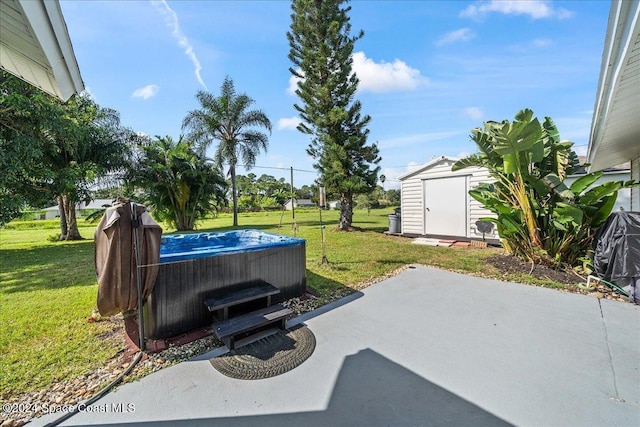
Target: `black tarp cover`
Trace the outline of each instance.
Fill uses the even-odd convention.
[[[615,283],[621,279],[625,280],[636,277],[640,277],[640,212],[620,212],[611,214],[595,235],[595,246],[594,265],[595,272],[600,279]]]

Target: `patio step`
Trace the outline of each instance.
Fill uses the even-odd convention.
[[[249,286],[237,291],[228,293],[219,297],[206,298],[204,302],[210,312],[214,312],[216,319],[221,321],[229,319],[229,308],[253,301],[263,299],[266,307],[271,306],[271,297],[280,293],[279,289],[269,283],[261,281],[256,283],[246,284]]]
[[[286,317],[293,312],[281,304],[277,304],[242,315],[230,318],[213,324],[212,327],[217,337],[222,340],[229,349],[233,350],[235,346],[235,341],[238,336],[244,333],[250,332],[271,324],[278,324],[281,330],[285,328]]]

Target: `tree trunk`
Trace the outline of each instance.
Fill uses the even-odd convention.
[[[66,241],[75,240],[81,240],[82,238],[79,232],[77,224],[75,208],[75,203],[69,200],[69,195],[62,195],[63,203],[66,211],[67,233],[65,239]]]
[[[339,224],[338,228],[343,231],[347,231],[351,229],[352,222],[353,216],[353,195],[350,193],[342,193],[340,197],[340,205],[341,203]]]
[[[65,240],[68,233],[66,214],[66,210],[64,205],[64,201],[62,196],[58,196],[59,217],[60,229],[60,234],[59,241]]]
[[[237,206],[237,199],[236,180],[236,176],[235,165],[232,164],[230,167],[231,180],[232,184],[232,190],[233,212],[233,226],[236,227],[238,226],[238,220],[237,215],[238,211]]]

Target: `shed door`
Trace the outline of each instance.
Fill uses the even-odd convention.
[[[466,176],[454,177],[424,180],[424,234],[429,234],[453,236],[466,236],[467,228],[467,201]]]

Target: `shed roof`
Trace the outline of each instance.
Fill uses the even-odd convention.
[[[77,62],[58,0],[49,1],[37,0],[1,0],[0,6],[0,67],[48,93],[66,102],[73,94],[83,91],[84,87]]]
[[[445,161],[455,162],[460,159],[452,157],[445,156],[441,156],[434,159],[422,165],[415,169],[398,176],[397,179],[401,181],[408,179],[412,176],[420,173]]]

